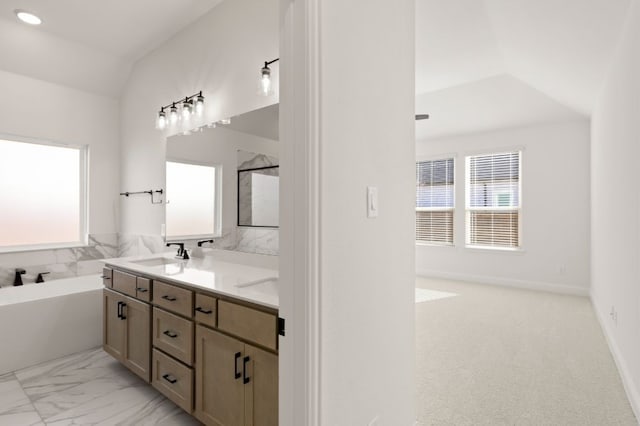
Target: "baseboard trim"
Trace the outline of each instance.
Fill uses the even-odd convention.
[[[631,375],[624,359],[621,355],[619,349],[606,324],[607,317],[604,317],[594,302],[593,295],[592,293],[590,299],[598,321],[602,330],[615,363],[628,399],[637,421],[640,425],[640,392],[635,385],[631,377]]]
[[[416,275],[431,278],[437,278],[461,281],[465,281],[498,286],[549,292],[561,294],[584,296],[590,296],[589,289],[559,284],[523,280],[509,279],[497,277],[453,273],[433,270],[421,269],[416,269]]]

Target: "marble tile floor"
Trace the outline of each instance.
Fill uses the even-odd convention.
[[[101,349],[93,349],[0,376],[0,426],[61,425],[137,425],[200,425],[200,423],[136,376]]]

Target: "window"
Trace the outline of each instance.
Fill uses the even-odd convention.
[[[166,239],[177,239],[209,237],[220,236],[220,196],[221,166],[204,165],[172,161],[166,161],[166,185],[167,191],[166,210]]]
[[[466,157],[467,189],[466,187],[467,227],[466,243],[470,246],[501,248],[520,248],[520,234],[521,152],[512,152],[472,156]]]
[[[2,204],[0,211],[0,251],[6,251],[71,246],[86,243],[86,148],[82,148],[29,142],[0,138],[0,197]]]
[[[416,163],[416,242],[449,245],[453,244],[454,183],[454,162],[453,158],[439,160],[421,161]]]

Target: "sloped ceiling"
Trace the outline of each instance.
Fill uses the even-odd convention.
[[[91,0],[2,0],[0,7],[0,69],[102,95],[118,98],[134,63],[219,4],[223,0],[111,0],[107,1]],[[43,24],[36,27],[26,25],[16,20],[14,9],[23,9],[35,13],[43,19]]]
[[[493,129],[517,127],[546,123],[584,119],[580,113],[560,103],[509,74],[504,74],[420,95],[416,99],[416,111],[429,111],[432,119],[416,121],[416,140],[433,139],[476,132],[488,131]]]
[[[416,123],[416,139],[422,139],[520,125],[565,119],[570,116],[589,118],[601,87],[632,0],[416,0],[416,113],[431,113],[431,120]]]

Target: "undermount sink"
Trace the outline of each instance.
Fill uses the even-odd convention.
[[[178,263],[181,261],[178,259],[170,259],[163,257],[159,257],[161,258],[156,258],[134,261],[130,262],[132,263],[143,266],[158,266]]]

